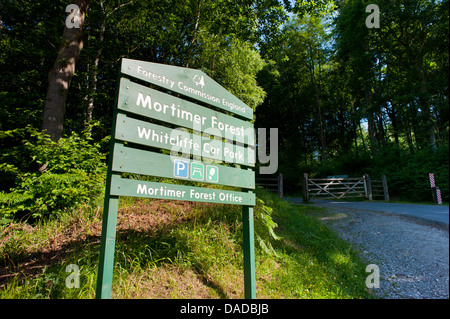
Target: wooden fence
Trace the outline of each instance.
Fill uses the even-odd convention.
[[[389,201],[389,195],[387,182],[386,177],[385,175],[381,175],[381,179],[379,180],[374,180],[369,177],[370,176],[366,174],[364,177],[366,181],[367,188],[367,192],[366,196],[369,200],[378,199],[383,199],[387,201]]]
[[[317,197],[323,197],[340,199],[345,198],[359,197],[366,198],[370,200],[383,198],[385,200],[389,201],[389,196],[387,183],[385,175],[382,175],[380,180],[373,180],[367,174],[359,178],[350,178],[346,177],[338,178],[318,178],[310,179],[306,172],[303,177],[303,201],[307,202],[311,199]]]
[[[256,185],[270,191],[277,192],[280,198],[283,198],[283,176],[281,173],[277,176],[271,176],[265,175],[256,177]]]

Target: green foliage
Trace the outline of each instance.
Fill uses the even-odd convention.
[[[257,199],[257,204],[254,210],[254,222],[255,238],[260,247],[264,253],[271,255],[277,255],[277,254],[272,245],[272,241],[277,241],[281,239],[275,232],[275,228],[279,225],[272,220],[273,208],[278,201],[271,196],[277,196],[267,192],[259,192]]]
[[[55,217],[81,204],[88,203],[102,191],[104,184],[105,167],[104,160],[105,156],[99,152],[99,143],[92,144],[87,134],[80,136],[76,133],[72,133],[69,137],[63,138],[57,143],[51,141],[47,137],[28,126],[28,139],[23,139],[19,145],[9,150],[3,158],[0,166],[2,179],[13,180],[14,184],[9,190],[3,190],[0,194],[1,217],[4,222],[13,217],[30,216],[34,218]],[[9,164],[5,162],[13,153],[15,158],[20,158],[20,163]],[[13,135],[18,132],[9,131],[0,133],[0,138]]]
[[[263,102],[265,96],[265,92],[258,84],[255,77],[265,64],[257,51],[253,49],[250,44],[234,37],[230,37],[225,41],[220,41],[220,37],[205,32],[200,35],[202,46],[202,52],[196,64],[228,90],[239,98],[254,110]]]
[[[375,168],[374,166],[373,171],[377,170],[378,172],[386,174],[391,196],[412,201],[432,201],[432,195],[428,173],[434,173],[435,177],[436,185],[441,189],[442,199],[447,202],[449,201],[449,150],[448,145],[443,145],[436,151],[429,149],[424,149],[412,154],[400,152],[394,149],[388,149],[374,158]]]
[[[59,44],[59,38],[64,30],[63,17],[67,1],[60,0],[48,1],[35,1],[27,0],[17,1],[5,0],[0,3],[0,15],[1,19],[0,36],[0,67],[2,74],[0,78],[0,116],[1,120],[0,130],[10,130],[31,124],[37,128],[42,122],[42,113],[48,81],[48,73],[55,59]]]
[[[414,201],[424,201],[428,202],[432,201],[432,195],[428,173],[434,173],[437,186],[441,189],[442,198],[445,202],[449,200],[449,159],[448,154],[449,150],[448,145],[441,145],[436,152],[429,148],[420,150],[412,154],[407,150],[402,150],[394,145],[383,147],[378,154],[372,155],[367,151],[352,151],[338,157],[331,159],[324,163],[319,162],[315,162],[310,165],[301,166],[300,170],[304,172],[311,172],[310,177],[324,177],[330,175],[348,174],[351,177],[360,177],[364,174],[368,174],[374,179],[379,180],[381,174],[386,175],[391,200],[392,199]]]

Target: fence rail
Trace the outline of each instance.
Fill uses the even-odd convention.
[[[284,197],[283,196],[283,174],[281,173],[277,176],[257,176],[256,179],[256,185],[262,187],[267,190],[275,192],[277,192],[280,198]]]
[[[317,178],[311,179],[306,172],[303,177],[303,201],[308,202],[310,198],[321,197],[330,197],[338,199],[344,198],[359,197],[367,198],[370,200],[381,197],[388,201],[389,199],[388,188],[385,174],[381,176],[381,180],[372,180],[367,174],[361,177],[357,178],[339,177],[341,178]]]

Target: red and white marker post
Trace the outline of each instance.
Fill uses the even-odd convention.
[[[436,187],[434,175],[434,173],[429,173],[430,184],[432,191],[433,202],[440,205],[442,202],[441,192],[439,188],[440,187]]]

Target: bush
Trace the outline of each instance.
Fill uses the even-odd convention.
[[[1,138],[26,136],[19,145],[5,152],[14,155],[13,157],[3,156],[0,163],[0,176],[5,180],[13,181],[13,187],[5,191],[0,191],[0,221],[5,222],[14,217],[30,216],[34,218],[55,217],[63,213],[70,208],[74,208],[84,203],[88,204],[101,193],[104,185],[106,166],[104,162],[105,156],[99,152],[99,143],[92,143],[87,133],[81,136],[73,132],[69,137],[61,138],[57,143],[53,142],[43,134],[30,127],[14,131],[2,132]],[[12,158],[16,161],[12,163],[5,161]],[[36,168],[42,167],[42,172]],[[20,163],[16,159],[20,158]]]
[[[437,151],[425,148],[412,153],[393,148],[386,148],[379,154],[375,156],[373,161],[374,166],[367,169],[368,173],[375,178],[382,174],[386,175],[389,187],[389,192],[392,198],[396,198],[411,201],[432,201],[432,195],[428,173],[434,173],[437,186],[441,189],[443,200],[448,201],[449,188],[448,181],[449,172],[448,167],[449,156],[448,153],[449,150],[447,145],[441,145]]]

